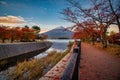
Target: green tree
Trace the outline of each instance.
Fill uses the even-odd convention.
[[[39,39],[39,34],[40,30],[41,30],[39,26],[35,25],[31,27],[33,28],[31,29],[34,29],[34,32],[36,36],[36,39]]]
[[[40,27],[35,25],[31,27],[34,28],[32,29],[39,31],[40,31]]]
[[[27,25],[23,26],[26,28],[29,28],[29,26]]]

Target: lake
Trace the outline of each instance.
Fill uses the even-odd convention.
[[[70,41],[75,41],[72,39],[49,39],[46,41],[49,41],[53,43],[51,47],[47,50],[46,51],[39,54],[40,55],[35,56],[35,58],[40,58],[46,56],[47,56],[47,54],[51,51],[55,50],[60,51],[64,51],[66,49],[69,42]]]

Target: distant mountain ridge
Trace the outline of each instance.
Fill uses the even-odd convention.
[[[71,39],[73,36],[73,32],[67,29],[62,26],[58,27],[57,27],[47,32],[41,34],[44,34],[48,36],[48,38],[53,39]]]

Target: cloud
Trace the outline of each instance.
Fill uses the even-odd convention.
[[[50,30],[40,29],[42,30],[38,33],[43,33],[48,31]]]
[[[7,23],[13,24],[14,23],[15,23],[19,24],[24,23],[24,18],[19,16],[13,16],[9,15],[11,16],[0,16],[0,23],[4,23],[2,24]]]
[[[0,25],[9,26],[16,27],[17,26],[24,27],[25,25],[29,25],[27,26],[32,27],[33,25],[37,25],[42,29],[40,30],[46,31],[54,28],[60,26],[60,25],[47,24],[43,24],[39,22],[35,22],[33,21],[33,17],[28,18],[24,18],[19,16],[1,16],[0,19]]]
[[[0,1],[0,5],[7,5],[8,3],[4,1]]]
[[[49,24],[44,24],[35,22],[31,22],[27,24],[32,25],[36,25],[40,26],[41,29],[46,30],[50,30],[60,26],[62,25]]]

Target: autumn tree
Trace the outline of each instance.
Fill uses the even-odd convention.
[[[111,11],[110,6],[108,0],[90,0],[90,3],[93,4],[88,7],[86,9],[84,5],[83,7],[79,2],[81,1],[71,0],[67,0],[72,6],[72,8],[69,8],[63,9],[62,14],[64,15],[64,19],[74,23],[76,24],[80,24],[82,22],[86,22],[86,20],[88,20],[94,22],[95,26],[96,24],[96,29],[100,29],[101,33],[102,34],[100,34],[104,49],[105,48],[107,47],[107,36],[106,38],[107,29],[110,25],[115,23],[116,22],[116,18],[114,14],[109,11]],[[119,10],[117,9],[116,9],[117,11],[116,12]],[[84,28],[86,27],[81,26]],[[115,14],[118,15],[120,14]]]
[[[120,3],[119,5],[120,1],[120,0],[107,0],[105,1],[109,1],[108,2],[110,9],[107,11],[111,12],[115,19],[114,23],[117,23],[119,30],[120,33]]]
[[[27,27],[21,29],[22,34],[21,41],[26,41],[24,42],[29,41],[33,41],[35,39],[34,30],[33,29],[25,28]]]
[[[4,26],[0,26],[0,38],[4,44],[5,40],[10,38],[9,33],[9,27]]]
[[[79,30],[81,31],[75,32],[74,33],[73,38],[76,39],[81,39],[82,41],[86,41],[87,38],[87,41],[89,37],[87,33],[84,29]]]
[[[18,27],[14,27],[9,29],[9,34],[11,41],[11,43],[16,40],[16,41],[20,41],[22,34],[21,33],[21,29]]]
[[[73,38],[76,38],[76,37],[81,39],[82,40],[84,40],[89,41],[89,43],[91,39],[91,42],[92,40],[93,46],[96,39],[99,38],[100,38],[100,30],[97,30],[95,24],[94,23],[90,21],[85,21],[87,22],[84,22],[77,24],[75,29],[74,30],[75,32]],[[85,27],[82,27],[83,26]],[[86,40],[86,39],[87,39],[88,40]],[[75,36],[75,37],[74,37],[74,36]]]
[[[12,28],[4,26],[0,26],[0,38],[4,44],[5,40],[8,40],[12,42],[17,41],[34,41],[35,37],[34,30],[31,28],[26,27],[22,28],[18,27],[12,27]]]
[[[120,37],[120,33],[116,33],[112,32],[111,33],[108,37],[109,42],[113,44],[119,44],[120,46],[120,40],[119,42]]]

